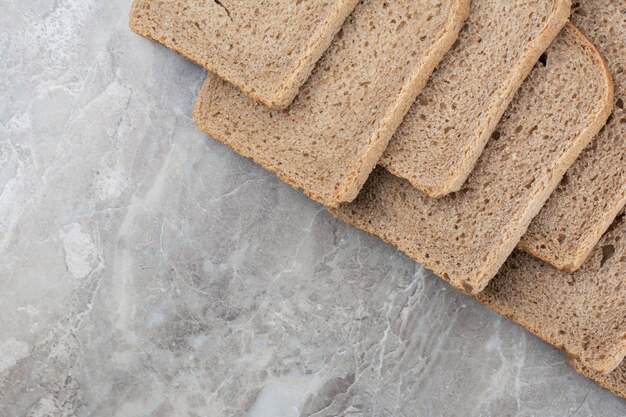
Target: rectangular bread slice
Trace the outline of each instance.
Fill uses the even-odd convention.
[[[609,114],[612,100],[612,84],[609,72],[598,52],[573,25],[568,24],[546,52],[546,63],[538,63],[518,92],[497,128],[498,134],[489,141],[474,170],[460,191],[438,199],[426,196],[407,181],[391,174],[382,168],[375,170],[356,200],[331,211],[336,216],[396,246],[406,254],[458,288],[471,293],[479,293],[496,274],[567,169],[590,140],[601,128]]]
[[[620,397],[626,399],[626,361],[623,361],[615,370],[610,373],[601,373],[584,366],[582,362],[576,358],[570,357],[568,359],[569,363],[576,371],[599,384],[601,386],[609,390]]]
[[[251,97],[270,107],[283,108],[288,106],[310,74],[316,62],[327,48],[344,21],[357,4],[359,0],[324,0],[308,1],[286,0],[258,0],[248,2],[236,0],[135,0],[130,13],[130,26],[133,31],[145,37],[159,42],[235,85]]]
[[[406,179],[415,187],[433,197],[439,197],[460,189],[466,180],[512,98],[534,65],[568,20],[571,0],[508,1],[498,0],[473,0],[467,22],[454,46],[433,73],[429,82],[413,105],[389,144],[379,164],[395,175]]]
[[[214,138],[253,160],[322,204],[333,206],[354,199],[387,145],[390,138],[427,80],[433,69],[456,39],[469,11],[469,0],[420,0],[412,2],[365,0],[358,5],[318,64],[292,105],[285,111],[276,111],[257,105],[230,85],[210,75],[200,93],[194,116],[199,127]]]
[[[524,327],[542,339],[566,352],[594,371],[605,373],[613,371],[622,361],[626,354],[626,223],[623,217],[617,221],[596,246],[590,258],[578,271],[571,273],[559,270],[527,253],[515,251],[497,275],[477,298],[483,304]]]
[[[566,174],[564,179],[531,225],[519,244],[520,248],[561,269],[573,271],[579,268],[588,257],[594,246],[609,226],[619,211],[626,203],[626,112],[624,108],[626,99],[626,0],[578,0],[573,11],[572,19],[598,48],[605,58],[614,78],[615,92],[613,113],[604,128],[583,152]]]

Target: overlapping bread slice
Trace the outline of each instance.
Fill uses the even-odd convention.
[[[552,345],[563,349],[587,368],[596,372],[609,373],[621,363],[626,355],[626,222],[622,215],[595,247],[589,259],[578,271],[571,273],[559,270],[527,253],[516,251],[507,261],[498,274],[476,298],[483,304],[524,327]]]
[[[599,384],[601,386],[611,391],[615,394],[625,399],[626,399],[626,361],[624,361],[613,371],[609,373],[603,373],[595,371],[587,367],[578,359],[571,357],[568,359],[569,363],[576,371]]]
[[[520,243],[520,248],[564,270],[573,271],[580,267],[588,257],[594,246],[626,202],[626,112],[624,108],[626,99],[626,0],[577,0],[573,12],[572,19],[598,48],[605,58],[614,78],[615,93],[613,114],[601,133],[594,139],[568,171],[564,179],[539,214],[533,221]]]
[[[213,76],[209,76],[200,94],[194,116],[198,126],[214,138],[250,158],[321,203],[331,206],[354,199],[387,145],[389,140],[434,68],[456,39],[469,11],[469,0],[439,0],[393,1],[363,0],[354,10],[291,106],[285,111],[277,111],[258,105],[230,85]]]
[[[308,1],[286,0],[259,0],[251,1],[229,0],[135,0],[130,13],[130,26],[136,33],[159,42],[234,84],[251,97],[271,107],[284,108],[291,102],[311,72],[315,63],[326,49],[346,18],[357,4],[359,0],[324,0]]]
[[[412,185],[431,196],[437,197],[459,190],[469,175],[488,140],[515,93],[534,65],[568,20],[571,0],[510,1],[496,0],[473,0],[468,20],[453,48],[444,58],[391,140],[380,162],[389,172],[410,181]]]
[[[497,128],[500,136],[489,141],[474,170],[460,191],[438,199],[426,196],[407,181],[392,175],[382,168],[376,169],[355,201],[330,211],[338,217],[393,244],[408,255],[457,287],[473,294],[481,291],[508,257],[533,218],[557,185],[565,172],[592,137],[597,134],[609,115],[612,101],[612,84],[609,72],[597,50],[572,24],[567,25],[546,52],[546,63],[538,63],[516,95]]]

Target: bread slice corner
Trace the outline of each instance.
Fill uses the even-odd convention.
[[[131,30],[140,35],[158,42],[236,86],[253,99],[271,108],[284,109],[291,103],[310,74],[315,64],[327,48],[347,17],[356,6],[359,0],[332,0],[313,2],[282,0],[247,2],[227,0],[218,1],[178,0],[134,0],[130,10],[129,23]]]

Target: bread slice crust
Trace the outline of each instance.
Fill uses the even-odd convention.
[[[547,51],[547,64],[538,63],[512,102],[498,127],[502,137],[490,141],[465,185],[459,192],[437,199],[426,196],[405,180],[394,176],[381,168],[375,170],[356,201],[330,210],[337,217],[396,246],[406,254],[461,290],[475,294],[481,291],[495,275],[520,240],[533,217],[537,214],[568,168],[586,145],[599,131],[609,115],[613,96],[613,87],[608,68],[595,48],[572,24],[568,24]],[[580,89],[583,79],[588,88]]]
[[[380,162],[392,174],[407,179],[414,186],[432,197],[440,197],[459,190],[468,177],[504,112],[518,89],[542,54],[558,34],[567,21],[571,4],[571,0],[545,0],[533,2],[473,0],[469,17],[455,45],[442,61],[392,139]]]
[[[382,2],[375,0],[365,0],[357,6],[293,103],[286,111],[278,111],[259,106],[216,77],[209,75],[200,93],[194,115],[197,125],[215,139],[232,148],[240,154],[253,160],[292,186],[301,189],[314,200],[331,207],[354,199],[386,147],[390,138],[435,67],[454,42],[469,12],[469,0],[422,0],[411,2]]]
[[[228,0],[214,1],[192,0],[135,0],[130,11],[130,27],[134,32],[164,45],[236,86],[251,98],[272,108],[284,109],[291,103],[310,74],[315,64],[329,45],[346,18],[356,6],[359,0],[324,0],[313,2],[286,0],[256,0],[253,5],[246,2]]]
[[[579,359],[572,357],[568,357],[569,364],[580,374],[592,380],[604,388],[612,392],[622,398],[626,399],[626,361],[622,361],[621,365],[609,374],[595,371],[585,366]]]
[[[572,272],[580,268],[591,253],[595,245],[626,203],[626,82],[626,66],[624,56],[626,49],[626,3],[620,0],[579,0],[573,11],[572,20],[597,47],[605,58],[613,75],[615,87],[613,114],[601,132],[582,153],[567,173],[565,178],[534,220],[517,247],[563,270]]]
[[[565,350],[569,355],[594,372],[610,373],[618,367],[626,355],[626,286],[623,281],[626,276],[626,219],[619,218],[594,249],[588,262],[575,273],[564,272],[521,251],[516,251],[507,261],[496,277],[483,292],[475,297],[484,305],[524,327],[537,336],[556,347]]]

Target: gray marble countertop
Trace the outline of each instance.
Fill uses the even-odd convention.
[[[0,0],[0,359],[0,416],[254,416],[626,416],[626,403],[568,368],[563,354],[457,292],[393,248],[332,218],[324,209],[245,159],[197,131],[190,114],[205,72],[163,48],[131,33],[126,24],[130,0]]]

